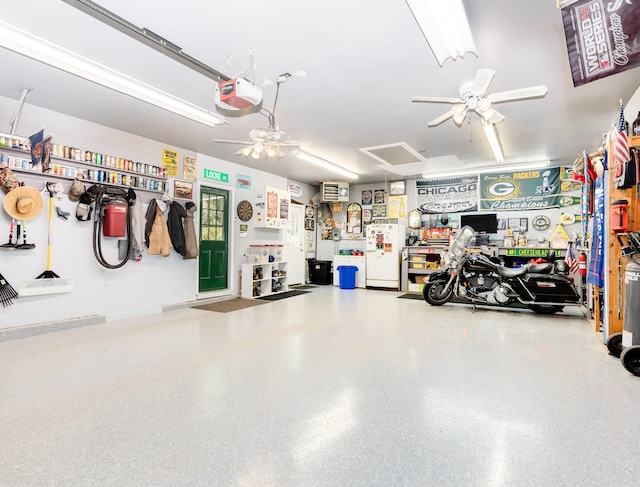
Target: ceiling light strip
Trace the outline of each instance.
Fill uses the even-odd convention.
[[[536,161],[538,162],[523,163],[519,164],[499,165],[478,167],[466,169],[449,171],[443,171],[427,173],[422,173],[422,178],[427,179],[447,177],[457,176],[472,175],[493,172],[513,172],[537,169],[542,169],[550,165],[550,161]]]
[[[466,53],[471,52],[477,55],[476,48],[470,29],[465,10],[461,0],[406,0],[407,4],[441,67],[449,56],[454,60],[459,57],[463,57]]]
[[[314,164],[337,173],[342,175],[348,178],[353,180],[358,179],[359,175],[335,164],[303,151],[299,150],[296,152],[296,156],[306,161]]]
[[[500,163],[504,162],[504,157],[500,142],[498,138],[497,133],[493,124],[483,119],[482,122],[482,127],[488,142],[492,151],[497,162]]]
[[[212,127],[227,122],[221,117],[216,114],[150,85],[121,73],[32,34],[0,21],[0,46],[17,53],[124,94],[197,122]]]

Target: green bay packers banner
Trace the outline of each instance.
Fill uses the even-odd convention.
[[[578,86],[636,67],[640,65],[640,49],[637,48],[640,36],[640,2],[628,0],[579,0],[562,9],[562,13],[567,47],[574,86]]]
[[[480,174],[480,210],[501,211],[513,211],[552,208],[560,206],[561,193],[560,184],[560,167],[542,169],[541,170]]]
[[[444,178],[425,179],[416,181],[417,199],[418,208],[424,213],[454,213],[472,211],[477,211],[478,193],[478,175],[472,175],[470,176],[463,176]]]

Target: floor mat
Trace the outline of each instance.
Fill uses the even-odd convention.
[[[296,285],[289,288],[292,290],[300,290],[313,289],[319,286],[315,285]]]
[[[259,305],[266,304],[263,302],[257,301],[253,299],[248,299],[236,298],[217,302],[205,305],[199,306],[194,307],[194,309],[198,309],[210,311],[226,313]]]
[[[273,294],[257,298],[258,300],[273,301],[282,299],[303,294],[309,293],[311,291],[297,290],[292,290],[284,292]]]

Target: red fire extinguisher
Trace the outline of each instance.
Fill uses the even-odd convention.
[[[586,275],[586,262],[587,258],[585,253],[580,253],[578,260],[579,268],[579,275],[584,276]]]

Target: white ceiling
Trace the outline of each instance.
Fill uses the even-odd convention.
[[[554,165],[570,164],[583,149],[594,150],[617,117],[620,99],[627,102],[638,88],[637,68],[574,89],[572,82],[561,17],[555,0],[465,0],[465,5],[478,53],[439,66],[404,0],[325,0],[317,3],[294,0],[236,0],[232,1],[174,0],[95,0],[100,5],[137,26],[147,28],[182,48],[183,52],[227,75],[238,76],[249,64],[249,49],[254,48],[256,85],[286,72],[307,71],[307,78],[293,77],[281,85],[275,114],[278,126],[292,139],[300,141],[302,149],[361,174],[358,182],[365,183],[402,178],[358,149],[404,142],[429,161],[405,171],[407,180],[423,173],[492,162],[493,158],[475,113],[459,128],[450,121],[429,129],[426,123],[448,110],[450,105],[410,103],[413,96],[457,96],[459,84],[472,80],[479,67],[497,71],[488,93],[544,84],[550,90],[545,98],[505,103],[498,108],[507,119],[496,126],[505,152],[505,163],[551,159]],[[247,140],[249,129],[268,126],[267,118],[261,113],[227,116],[228,125],[208,128],[0,48],[1,75],[0,94],[17,100],[23,88],[35,88],[26,99],[31,104],[307,183],[341,178],[290,155],[274,161],[255,161],[233,154],[241,147],[213,142],[214,138]],[[213,81],[59,0],[22,0],[4,6],[1,19],[210,110],[215,110]],[[276,84],[264,87],[264,108],[272,110]],[[11,113],[0,114],[0,130],[7,130]],[[227,57],[231,58],[231,73],[227,71]],[[631,122],[636,113],[627,113]]]

